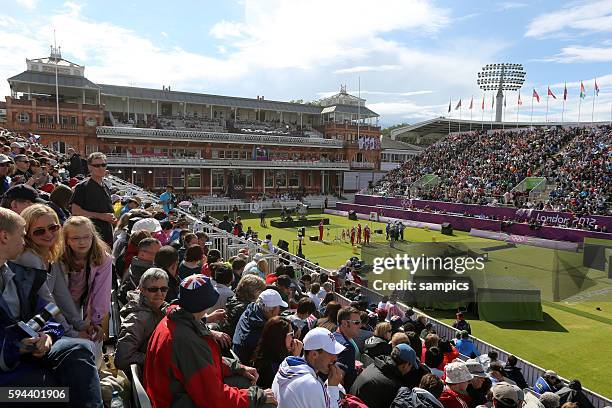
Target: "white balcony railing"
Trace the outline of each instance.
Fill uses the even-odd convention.
[[[356,169],[374,169],[374,163],[368,162],[356,162],[354,161],[350,163],[350,167]]]
[[[98,137],[112,138],[127,138],[173,140],[185,140],[207,142],[217,142],[243,144],[272,145],[305,146],[318,147],[343,148],[343,141],[334,139],[325,139],[302,137],[276,136],[270,135],[252,135],[232,133],[211,132],[199,131],[189,131],[158,129],[101,126],[96,128],[96,133]]]
[[[107,154],[108,164],[112,167],[125,166],[144,167],[153,165],[158,166],[168,166],[172,167],[193,166],[200,168],[271,168],[294,169],[309,169],[332,170],[349,170],[349,162],[305,161],[283,160],[264,161],[229,159],[213,159],[191,158],[172,158],[163,156],[129,157],[125,155],[113,154]]]

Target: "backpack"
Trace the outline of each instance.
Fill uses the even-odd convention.
[[[432,400],[433,396],[425,391],[417,392],[417,388],[413,389],[406,387],[401,387],[398,392],[390,408],[442,408],[442,404],[436,400]]]

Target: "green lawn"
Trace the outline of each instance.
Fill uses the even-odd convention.
[[[612,378],[608,375],[606,362],[612,354],[612,282],[603,272],[586,269],[580,266],[581,255],[562,253],[529,246],[519,246],[507,249],[498,249],[505,244],[497,241],[471,237],[465,232],[455,232],[454,236],[445,236],[437,232],[418,229],[406,229],[405,238],[411,242],[444,242],[486,249],[489,254],[485,279],[498,275],[510,276],[526,284],[538,286],[542,291],[544,322],[510,322],[496,323],[476,320],[474,316],[467,315],[476,336],[547,369],[553,369],[566,378],[579,378],[584,386],[606,396],[612,396]],[[350,243],[334,240],[335,236],[341,237],[341,230],[361,223],[362,227],[367,223],[372,230],[385,229],[385,224],[363,220],[352,221],[344,217],[316,214],[312,214],[308,217],[325,217],[330,219],[330,225],[325,227],[324,242],[304,241],[303,252],[308,259],[328,269],[336,269],[352,256],[361,254],[361,247],[352,248]],[[278,217],[278,213],[273,213],[267,218],[268,228],[260,228],[258,217],[243,212],[243,223],[257,231],[262,239],[270,232],[274,243],[281,239],[288,241],[292,252],[297,251],[297,229],[279,229],[269,226],[271,217]],[[553,269],[562,271],[564,286],[561,292],[566,294],[572,291],[581,294],[560,302],[552,302],[554,296],[551,275]],[[453,321],[454,311],[427,311],[427,313],[448,323]],[[379,245],[381,256],[390,255],[403,249],[391,250]],[[372,234],[373,243],[385,243],[385,235]],[[318,226],[306,228],[306,236],[318,235]]]

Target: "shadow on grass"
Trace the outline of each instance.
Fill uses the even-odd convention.
[[[516,330],[527,330],[553,332],[562,332],[566,333],[569,331],[566,329],[548,313],[544,312],[543,315],[543,321],[524,321],[502,322],[488,322],[491,324],[501,329]],[[455,311],[431,310],[427,310],[426,313],[432,317],[439,319],[455,319]],[[478,320],[476,316],[472,313],[466,311],[465,316],[466,320]]]

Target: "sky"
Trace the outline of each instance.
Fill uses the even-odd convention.
[[[343,83],[349,92],[367,99],[366,106],[380,114],[380,124],[384,127],[400,123],[413,123],[447,115],[448,106],[462,100],[462,109],[451,111],[450,116],[477,119],[490,117],[491,92],[487,93],[485,114],[480,110],[483,95],[476,82],[478,72],[489,63],[521,63],[527,74],[521,93],[519,120],[531,120],[532,89],[536,89],[542,99],[533,103],[533,121],[546,119],[547,85],[558,98],[549,98],[548,120],[561,120],[563,87],[567,83],[568,95],[564,113],[565,120],[577,120],[580,105],[581,120],[612,121],[612,0],[563,2],[539,0],[519,1],[454,0],[444,1],[414,0],[237,0],[221,1],[195,0],[159,1],[107,0],[103,1],[1,0],[0,17],[0,100],[11,93],[6,79],[26,70],[25,59],[47,57],[55,36],[65,59],[84,66],[86,78],[98,83],[156,88],[169,85],[175,90],[247,97],[265,96],[267,100],[315,100],[337,93]],[[517,119],[517,92],[507,94],[506,120],[511,122]],[[579,104],[580,80],[585,84],[586,96]],[[598,97],[593,96],[595,77],[600,90]],[[473,96],[474,109],[468,109]]]

